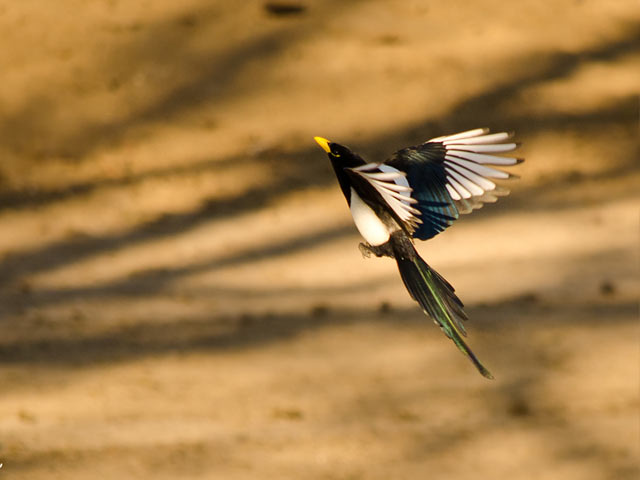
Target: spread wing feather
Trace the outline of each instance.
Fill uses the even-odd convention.
[[[420,145],[400,150],[382,164],[369,164],[359,168],[368,172],[374,168],[367,165],[377,165],[374,179],[384,182],[387,190],[396,192],[404,198],[392,197],[403,205],[410,206],[415,228],[413,236],[422,240],[429,239],[449,226],[462,214],[468,213],[488,202],[495,202],[499,196],[508,194],[508,190],[496,184],[494,180],[504,180],[515,176],[494,166],[511,166],[522,162],[519,158],[495,155],[512,151],[518,147],[517,143],[510,141],[512,134],[505,132],[490,134],[488,129],[480,128],[451,135],[434,138]],[[410,190],[398,190],[388,186],[390,181],[399,186],[403,185]]]
[[[423,221],[418,217],[422,212],[413,206],[419,201],[411,197],[412,190],[405,178],[406,174],[394,168],[380,164],[374,163],[370,163],[361,166],[349,169],[352,172],[368,182],[377,191],[388,206],[403,223],[409,232],[414,232],[417,227]]]

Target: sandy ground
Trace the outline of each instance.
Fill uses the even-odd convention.
[[[308,1],[289,14],[269,12],[262,1],[0,1],[0,72],[0,479],[401,479],[448,478],[617,480],[638,479],[640,450],[640,361],[638,309],[640,10],[636,1],[476,2]],[[408,298],[392,261],[361,258],[358,237],[325,156],[311,140],[317,134],[350,145],[373,160],[434,136],[480,126],[516,131],[526,159],[508,197],[465,218],[437,238],[419,246],[425,258],[453,284],[467,305],[469,342],[497,379],[485,380]]]

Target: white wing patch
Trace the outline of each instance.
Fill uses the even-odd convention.
[[[487,165],[496,165],[505,166],[514,165],[521,162],[518,158],[497,156],[492,154],[508,152],[517,148],[517,144],[513,142],[507,142],[512,135],[506,132],[489,134],[489,129],[480,128],[448,136],[443,136],[432,139],[426,143],[442,143],[446,150],[444,164],[447,181],[446,188],[453,200],[469,199],[473,197],[480,197],[488,193],[496,191],[496,185],[491,179],[507,179],[513,175]]]
[[[388,165],[376,163],[370,163],[359,167],[353,168],[352,170],[368,181],[378,192],[394,213],[412,229],[422,222],[418,216],[421,212],[411,205],[419,202],[411,196],[412,189],[406,178],[406,173],[402,172],[395,168]]]

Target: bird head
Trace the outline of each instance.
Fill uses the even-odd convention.
[[[363,164],[364,162],[361,158],[347,147],[330,141],[322,137],[315,136],[314,139],[328,155],[333,164],[337,164],[343,167],[354,167]]]

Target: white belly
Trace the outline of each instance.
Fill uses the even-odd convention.
[[[362,236],[369,244],[375,246],[380,245],[388,241],[390,236],[387,228],[370,207],[365,203],[362,200],[352,188],[351,195],[350,210],[356,226]]]

